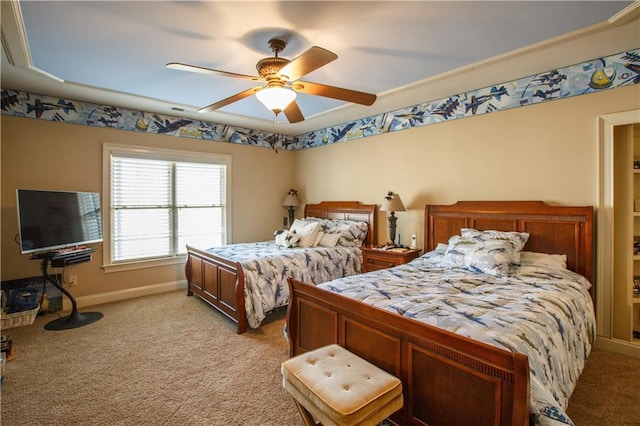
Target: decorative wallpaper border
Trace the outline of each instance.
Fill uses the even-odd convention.
[[[3,115],[8,115],[100,127],[107,127],[130,131],[257,146],[283,150],[294,151],[449,121],[484,114],[597,92],[640,83],[640,48],[596,59],[476,90],[364,118],[292,137],[261,131],[195,120],[63,99],[6,89],[1,89],[1,110]]]

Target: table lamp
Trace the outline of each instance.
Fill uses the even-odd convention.
[[[403,203],[398,194],[389,191],[385,197],[380,209],[380,211],[389,211],[388,221],[389,233],[390,242],[386,244],[386,247],[396,247],[395,241],[396,233],[396,226],[397,218],[395,215],[395,211],[405,211],[406,209]]]
[[[297,190],[293,189],[290,189],[287,194],[282,204],[288,208],[289,218],[289,227],[291,226],[294,220],[294,216],[295,212],[294,207],[295,206],[299,205],[299,201],[297,197]]]

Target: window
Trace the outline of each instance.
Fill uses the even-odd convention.
[[[108,199],[108,219],[109,229],[105,243],[105,265],[116,265],[124,263],[174,259],[186,253],[186,243],[204,248],[226,244],[228,239],[228,224],[229,210],[227,202],[231,161],[230,156],[112,145],[104,145],[105,169],[108,173],[105,204]]]

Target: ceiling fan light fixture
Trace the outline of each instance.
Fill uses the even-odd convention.
[[[292,90],[281,87],[267,87],[257,92],[256,96],[261,103],[268,109],[274,112],[276,115],[285,109],[296,97],[296,93]]]

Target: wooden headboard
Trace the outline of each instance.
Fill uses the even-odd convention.
[[[586,277],[593,285],[594,256],[593,211],[593,206],[552,206],[540,201],[461,201],[451,205],[427,205],[425,209],[425,233],[424,237],[425,251],[433,250],[440,243],[446,243],[451,236],[460,234],[460,228],[474,228],[480,230],[493,230],[526,232],[531,235],[523,250],[536,252],[567,255],[567,268]]]
[[[377,204],[363,204],[357,201],[323,201],[317,204],[305,204],[304,217],[315,217],[331,219],[340,219],[367,222],[368,226],[368,230],[364,245],[371,245],[377,242]]]

